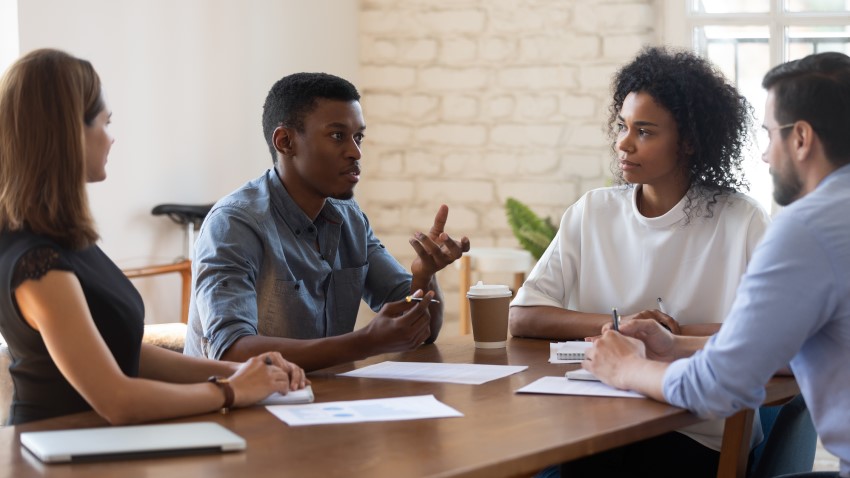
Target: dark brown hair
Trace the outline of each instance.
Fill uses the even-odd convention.
[[[79,249],[92,245],[98,238],[89,208],[86,190],[85,129],[105,107],[102,97],[100,79],[89,62],[57,50],[41,49],[25,55],[11,66],[0,81],[0,230],[25,230],[49,237],[66,248]]]

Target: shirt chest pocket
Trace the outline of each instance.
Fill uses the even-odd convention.
[[[331,275],[330,289],[328,294],[329,304],[332,303],[335,314],[331,319],[329,335],[335,335],[350,332],[354,327],[361,298],[363,294],[368,268],[368,263],[361,266],[333,271]]]
[[[271,293],[261,295],[258,305],[260,316],[258,323],[259,335],[303,339],[321,337],[323,332],[323,310],[310,294],[302,280],[293,281],[275,280]]]

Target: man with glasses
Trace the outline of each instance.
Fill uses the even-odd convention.
[[[850,477],[850,366],[850,213],[850,65],[850,56],[832,52],[813,55],[777,66],[766,74],[762,86],[768,90],[764,126],[770,138],[762,158],[770,165],[776,203],[789,206],[778,215],[754,253],[730,313],[719,332],[710,338],[674,336],[650,319],[621,324],[620,333],[608,329],[588,352],[584,366],[605,382],[619,388],[635,390],[653,398],[690,409],[702,417],[725,417],[745,408],[757,408],[765,398],[764,386],[774,373],[790,364],[809,408],[815,427],[826,449],[840,458],[840,477]]]

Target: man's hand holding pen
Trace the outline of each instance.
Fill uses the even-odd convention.
[[[647,319],[632,319],[627,321],[623,319],[619,326],[619,334],[634,338],[644,343],[646,347],[644,353],[646,357],[654,360],[665,361],[673,361],[676,357],[672,354],[675,347],[676,336],[664,327],[656,320],[651,318]],[[608,323],[602,328],[602,333],[600,337],[595,338],[594,342],[597,342],[607,335],[608,330],[613,331],[613,327]]]

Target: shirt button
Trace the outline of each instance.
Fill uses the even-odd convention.
[[[313,233],[315,231],[314,227],[311,226],[307,228],[307,230],[309,233]]]
[[[296,291],[300,289],[300,284],[296,284],[295,283],[294,288]]]
[[[300,229],[296,229],[295,232],[296,235],[300,235],[301,232]]]

